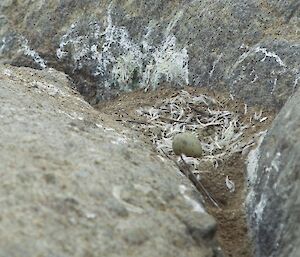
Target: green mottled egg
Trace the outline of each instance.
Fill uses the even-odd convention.
[[[185,132],[176,135],[173,140],[172,145],[173,150],[176,155],[180,155],[183,154],[190,157],[201,157],[202,155],[202,149],[201,144],[196,135],[193,134],[189,132]]]

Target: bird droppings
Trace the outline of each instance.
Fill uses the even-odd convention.
[[[212,92],[202,88],[193,88],[187,87],[183,90],[171,88],[162,88],[146,93],[142,90],[124,94],[114,100],[103,102],[95,106],[102,113],[114,118],[123,127],[129,127],[142,139],[146,142],[153,145],[154,156],[159,155],[158,159],[166,159],[166,154],[181,166],[184,162],[212,196],[220,208],[216,207],[213,202],[206,199],[203,207],[210,214],[216,218],[218,225],[217,237],[223,250],[227,256],[243,256],[248,257],[252,256],[251,244],[248,235],[244,209],[245,191],[245,181],[246,167],[245,162],[248,154],[257,144],[262,135],[269,127],[275,115],[275,111],[252,107],[236,99],[232,99],[229,94]],[[172,149],[173,137],[184,132],[193,133],[200,143],[202,148],[202,158],[189,157],[184,154],[177,158]],[[174,170],[174,174],[178,171]]]
[[[229,179],[229,176],[226,176],[226,178],[225,183],[229,191],[232,193],[235,191],[235,185],[233,181]]]

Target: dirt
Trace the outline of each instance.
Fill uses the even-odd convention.
[[[217,219],[218,227],[217,238],[225,254],[225,257],[249,257],[253,256],[251,241],[249,236],[245,214],[244,203],[246,192],[246,167],[245,163],[247,154],[236,153],[227,160],[222,163],[216,170],[214,167],[204,167],[210,171],[201,175],[201,182],[218,203],[220,207],[220,209],[207,202],[206,207],[207,211]],[[165,87],[153,91],[145,92],[142,90],[129,93],[124,93],[114,100],[107,102],[103,102],[95,106],[103,114],[114,118],[115,121],[119,122],[124,126],[135,129],[137,133],[140,133],[144,140],[151,144],[150,140],[141,132],[139,125],[146,121],[137,115],[136,111],[139,107],[152,106],[164,99],[169,98],[177,94],[179,89]],[[244,136],[250,139],[258,132],[268,129],[276,113],[274,110],[266,110],[259,106],[248,108],[247,114],[244,114],[245,110],[245,105],[242,101],[234,99],[227,93],[223,92],[215,92],[202,88],[195,88],[187,87],[183,89],[193,95],[202,94],[213,97],[221,103],[224,110],[235,112],[239,114],[242,120],[249,120],[254,113],[263,110],[263,116],[269,118],[265,121],[257,124],[249,129]],[[235,183],[235,192],[230,192],[226,186],[225,181],[227,177]]]

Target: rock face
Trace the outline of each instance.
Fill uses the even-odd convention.
[[[214,239],[216,224],[213,218],[203,211],[199,194],[192,189],[189,183],[170,162],[161,160],[129,131],[122,131],[121,127],[110,127],[101,120],[98,113],[70,88],[70,84],[64,74],[51,69],[41,71],[0,65],[0,96],[1,102],[0,115],[1,119],[0,134],[0,239],[0,257],[31,256],[83,256],[87,257],[98,256],[190,256],[217,257],[222,255]]]
[[[91,0],[87,1],[74,0],[34,1],[25,0],[21,1],[2,0],[0,4],[0,54],[2,61],[21,66],[28,66],[38,68],[53,67],[66,73],[73,78],[80,92],[92,103],[116,94],[121,90],[130,90],[140,87],[156,87],[162,84],[204,86],[229,91],[233,95],[244,98],[249,104],[263,104],[280,108],[286,100],[299,86],[300,46],[299,26],[300,22],[300,5],[298,0],[279,1],[275,0],[230,0],[218,1],[200,0],[162,1],[158,0],[102,1]]]
[[[294,96],[287,102],[275,120],[272,127],[264,138],[260,147],[251,153],[249,157],[248,170],[251,190],[247,200],[248,211],[248,215],[254,238],[256,245],[256,257],[295,257],[300,256],[300,178],[299,176],[300,168],[300,90],[299,89]]]

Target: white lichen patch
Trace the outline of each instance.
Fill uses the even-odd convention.
[[[209,78],[212,78],[214,72],[217,65],[220,61],[223,56],[223,53],[221,53],[216,59],[216,61],[215,59],[212,65],[212,68],[209,73]]]
[[[46,61],[34,50],[30,48],[29,44],[27,39],[21,36],[19,39],[21,46],[19,51],[22,52],[23,52],[23,54],[29,57],[42,69],[43,69],[47,68]]]
[[[257,147],[249,152],[247,159],[247,173],[248,183],[250,187],[251,188],[254,184],[256,181],[258,175],[257,172],[258,167],[258,163],[260,156],[260,147],[265,136],[267,132],[268,131],[264,131],[259,134],[258,133]]]
[[[120,56],[116,59],[116,64],[113,66],[112,71],[112,77],[115,82],[116,80],[118,84],[121,85],[123,90],[125,91],[129,91],[134,88],[132,88],[133,81],[135,74],[141,74],[142,72],[142,59],[138,56],[140,55],[134,55],[133,51],[128,53]]]
[[[278,173],[280,170],[281,157],[281,153],[279,152],[277,152],[275,156],[271,162],[271,166],[267,169],[272,170],[273,170]]]
[[[258,177],[258,165],[261,154],[261,152],[260,148],[265,136],[266,136],[267,131],[262,132],[258,134],[258,139],[257,146],[255,149],[251,150],[249,154],[248,153],[247,164],[247,177],[249,190],[246,199],[246,205],[251,211],[252,213],[254,210],[255,216],[254,215],[255,221],[255,225],[256,225],[261,221],[263,214],[263,212],[267,203],[267,196],[264,194],[262,194],[258,203],[255,202],[255,197],[256,195],[254,190],[254,186],[257,181]]]
[[[58,59],[69,58],[73,60],[75,69],[81,69],[87,65],[92,71],[92,76],[104,78],[105,87],[118,86],[121,90],[128,91],[137,88],[145,88],[157,87],[161,81],[166,81],[172,82],[175,84],[188,85],[188,53],[186,47],[178,47],[175,36],[170,32],[183,14],[179,12],[166,28],[165,35],[160,44],[154,46],[151,43],[151,35],[155,33],[153,21],[150,21],[141,45],[133,40],[125,27],[114,25],[112,15],[112,6],[110,5],[108,9],[106,24],[101,26],[99,22],[96,21],[86,24],[87,29],[82,30],[82,21],[78,21],[72,24],[69,29],[62,37],[56,53]]]
[[[275,60],[277,64],[285,69],[287,66],[280,57],[279,55],[274,52],[270,51],[266,48],[262,47],[258,45],[253,46],[255,47],[247,48],[249,50],[241,55],[233,66],[232,69],[233,70],[237,69],[237,67],[243,63],[246,59],[257,54],[258,53],[260,53],[264,55],[262,59],[259,61],[263,62],[267,60],[266,59],[267,57]]]
[[[4,51],[6,47],[7,42],[5,41],[7,40],[6,37],[3,37],[0,42],[0,53],[1,55]]]
[[[60,42],[59,47],[56,52],[57,58],[61,59],[71,55],[76,69],[80,69],[83,65],[81,61],[89,55],[94,48],[94,46],[89,43],[89,39],[99,39],[100,34],[98,33],[100,26],[96,23],[89,23],[88,25],[89,29],[86,32],[86,34],[80,34],[79,29],[80,23],[75,21],[70,27],[68,31],[62,37]],[[90,56],[90,58],[97,58],[97,56]]]
[[[262,194],[259,202],[256,206],[254,211],[256,219],[257,224],[259,224],[261,221],[263,217],[264,210],[267,204],[268,200],[265,194]]]
[[[279,53],[268,48],[269,47],[264,47],[259,44],[250,47],[243,44],[240,48],[246,51],[241,55],[240,55],[236,61],[228,71],[227,74],[228,78],[237,75],[236,71],[240,70],[244,71],[248,68],[251,68],[246,76],[250,77],[250,84],[257,83],[261,82],[262,77],[259,75],[259,71],[262,65],[267,65],[269,72],[269,78],[272,85],[270,88],[270,94],[274,94],[278,90],[280,82],[280,78],[284,75],[295,77],[293,83],[290,83],[292,92],[294,92],[297,86],[299,78],[299,69],[295,68],[289,64],[289,62],[284,60],[285,54],[283,53]],[[230,86],[230,91],[234,93],[233,86],[238,83],[240,79],[245,79],[240,77],[234,80]],[[256,61],[249,61],[254,59]]]
[[[174,81],[181,85],[188,85],[189,82],[188,77],[188,63],[189,59],[187,49],[185,48],[181,49],[177,49],[176,44],[176,40],[175,36],[171,36],[166,38],[165,42],[152,54],[153,59],[152,63],[148,64],[143,75],[143,84],[151,87],[156,88],[159,84],[162,79],[169,82]]]
[[[295,74],[295,79],[293,85],[293,93],[294,93],[297,87],[300,80],[300,71],[296,69],[293,69],[293,70]]]

